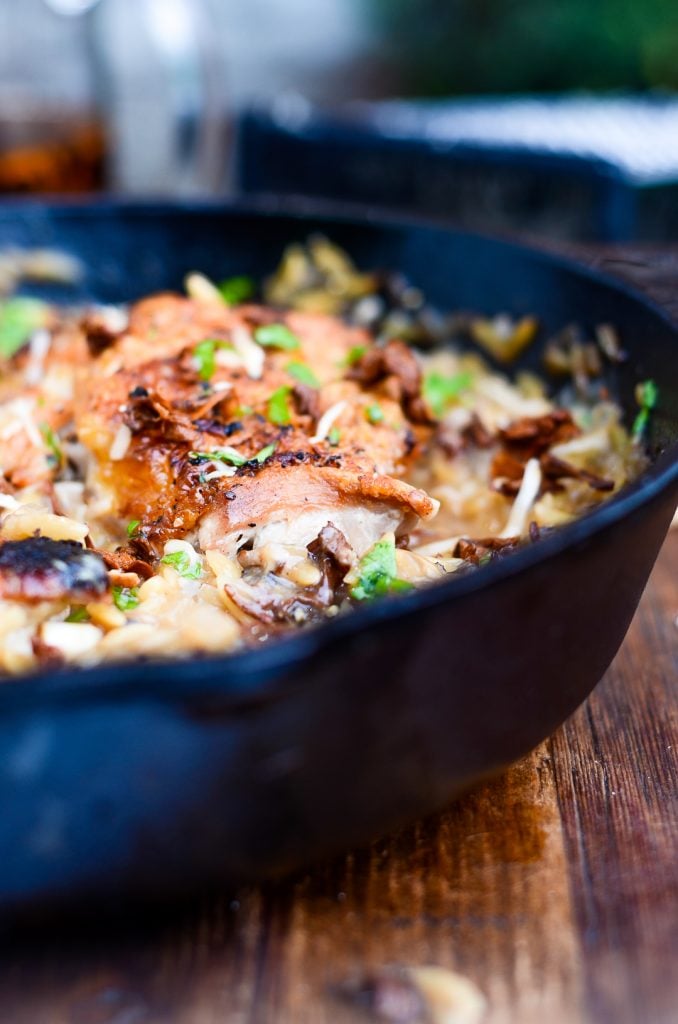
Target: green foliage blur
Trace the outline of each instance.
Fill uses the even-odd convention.
[[[384,41],[385,55],[393,63],[402,86],[413,95],[436,95],[513,92],[545,92],[575,89],[588,90],[678,88],[678,0],[370,0],[373,16]]]

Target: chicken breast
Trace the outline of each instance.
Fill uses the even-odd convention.
[[[134,544],[150,558],[160,557],[168,539],[196,538],[200,548],[235,556],[240,550],[266,551],[270,545],[304,551],[330,522],[343,534],[357,559],[386,532],[405,533],[436,514],[438,502],[400,478],[428,428],[410,421],[408,410],[419,375],[416,359],[409,353],[402,387],[388,366],[363,381],[356,369],[376,345],[367,333],[332,317],[249,306],[237,309],[168,295],[145,300],[132,309],[128,329],[106,347],[79,388],[74,413],[78,437],[92,455],[87,482],[103,522],[138,522]],[[249,568],[256,564],[256,555],[250,554]]]

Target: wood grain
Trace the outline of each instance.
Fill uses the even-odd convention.
[[[335,994],[339,986],[385,964],[439,964],[462,972],[476,981],[489,999],[488,1024],[672,1024],[676,1019],[678,984],[673,968],[678,947],[678,725],[676,709],[678,670],[678,532],[668,538],[622,650],[593,696],[553,738],[501,778],[462,799],[443,814],[285,883],[224,895],[164,920],[135,921],[113,934],[97,929],[27,942],[4,953],[0,967],[0,1020],[12,1024],[346,1024],[364,1019]]]
[[[604,683],[597,689],[585,706],[552,740],[557,789],[565,834],[583,955],[589,1004],[597,1019],[624,1022],[678,1020],[678,987],[673,977],[678,949],[678,574],[678,536],[674,531],[666,546],[627,639]]]
[[[678,530],[666,542],[623,647],[593,696],[549,741],[499,779],[454,804],[445,813],[283,883],[221,895],[185,910],[128,922],[112,933],[95,925],[7,944],[0,959],[0,1024],[352,1024],[366,1018],[336,995],[339,986],[385,964],[439,964],[461,972],[476,981],[489,1000],[488,1024],[675,1024],[678,1018],[678,728]],[[590,262],[641,284],[678,317],[678,252],[654,253],[642,250],[583,253]]]

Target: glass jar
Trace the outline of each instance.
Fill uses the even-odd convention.
[[[106,110],[111,136],[111,181],[122,192],[162,195],[213,194],[222,190],[226,179],[226,120],[224,80],[219,37],[215,30],[208,0],[90,0],[86,21],[89,45],[96,71],[101,106]],[[72,0],[49,0],[61,3]]]
[[[106,132],[102,113],[97,107],[95,95],[96,89],[85,41],[84,27],[80,19],[63,18],[41,0],[22,0],[0,5],[0,193],[82,193],[102,189],[106,182]]]
[[[0,192],[80,193],[109,188],[128,195],[180,195],[213,194],[223,188],[226,177],[225,102],[219,45],[210,29],[208,0],[13,0],[0,5]]]

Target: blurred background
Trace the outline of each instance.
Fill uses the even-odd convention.
[[[678,4],[669,0],[291,0],[0,0],[0,191],[4,194],[88,194],[105,190],[128,196],[203,196],[273,193],[308,195],[386,207],[451,220],[468,227],[583,240],[665,239],[678,237]]]

